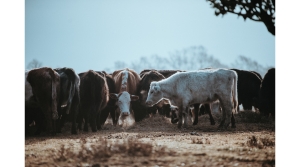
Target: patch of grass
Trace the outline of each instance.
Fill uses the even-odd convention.
[[[263,147],[275,146],[275,141],[271,140],[273,139],[267,138],[258,138],[254,136],[250,137],[246,143],[248,146],[253,147],[258,147],[260,149],[265,148]]]
[[[192,144],[211,144],[210,140],[207,138],[193,137],[192,138]]]
[[[80,146],[77,150],[69,145],[62,145],[58,151],[55,155],[51,155],[55,161],[67,161],[82,162],[99,161],[104,161],[109,158],[115,155],[127,156],[134,157],[132,156],[140,157],[144,156],[145,157],[151,156],[173,154],[172,151],[167,151],[165,147],[160,147],[155,149],[151,143],[145,143],[141,142],[134,138],[124,139],[119,142],[109,142],[108,140],[100,138],[96,143],[90,144],[84,139],[80,141]]]

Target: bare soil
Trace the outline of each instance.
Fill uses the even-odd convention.
[[[79,135],[71,135],[71,124],[67,123],[60,134],[54,136],[43,134],[36,136],[25,136],[25,166],[76,166],[81,167],[128,166],[135,166],[139,167],[146,166],[158,167],[159,166],[191,166],[196,167],[203,166],[212,167],[216,166],[220,167],[231,166],[275,166],[275,119],[262,117],[257,113],[250,111],[245,111],[235,115],[236,121],[236,128],[229,128],[223,132],[217,129],[220,119],[220,114],[213,114],[217,124],[211,126],[208,115],[200,116],[198,125],[190,125],[186,128],[178,129],[176,125],[170,123],[170,119],[163,117],[158,114],[130,126],[121,127],[112,125],[108,120],[101,130],[96,132],[85,132],[79,131]]]

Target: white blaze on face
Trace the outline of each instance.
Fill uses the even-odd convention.
[[[118,98],[117,104],[120,110],[122,116],[123,115],[129,115],[130,113],[130,102],[131,100],[130,95],[127,91],[123,91],[125,92],[122,92]]]
[[[122,76],[121,88],[122,90],[126,90],[127,88],[128,75],[128,71],[127,70],[125,70],[123,71],[122,72],[123,75]]]

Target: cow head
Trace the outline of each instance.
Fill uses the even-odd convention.
[[[163,92],[162,94],[160,86],[156,83],[158,82],[152,82],[150,85],[150,90],[149,88],[148,96],[146,101],[146,105],[148,106],[152,106],[158,102],[163,98]]]
[[[170,107],[171,111],[171,123],[175,124],[176,123],[180,120],[178,119],[179,117],[179,108],[176,106],[171,105]]]
[[[139,97],[135,95],[131,95],[126,91],[124,91],[118,94],[110,93],[110,98],[114,99],[116,100],[116,104],[118,107],[120,111],[120,116],[126,116],[130,115],[131,105],[130,106],[131,102],[130,104],[131,101],[135,101],[139,99]]]

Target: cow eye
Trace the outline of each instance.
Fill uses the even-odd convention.
[[[154,91],[150,91],[151,95]]]

